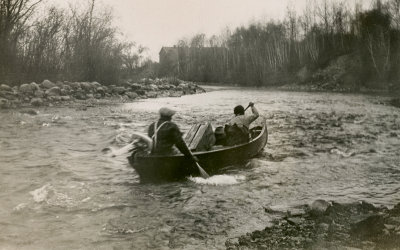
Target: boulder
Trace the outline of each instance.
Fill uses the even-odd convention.
[[[11,105],[10,104],[9,100],[2,98],[0,98],[0,108],[7,108]]]
[[[0,91],[5,91],[12,92],[12,88],[9,86],[5,84],[1,84],[0,87]]]
[[[31,105],[34,106],[42,106],[43,104],[43,100],[40,98],[32,98],[30,102]]]
[[[58,81],[54,84],[61,89],[62,89],[62,88],[64,84],[63,82],[59,81]]]
[[[47,96],[60,96],[61,94],[61,89],[58,87],[53,87],[49,89],[45,92]]]
[[[100,96],[104,96],[106,91],[105,91],[103,87],[100,87],[96,88],[97,95],[98,93]]]
[[[35,92],[34,96],[37,98],[43,98],[45,94],[42,90],[39,90]]]
[[[34,90],[32,86],[29,84],[22,84],[19,88],[19,92],[24,95],[32,95],[34,94]]]
[[[34,92],[41,90],[40,89],[39,85],[37,83],[33,82],[31,82],[30,85]]]
[[[61,97],[59,96],[49,96],[49,100],[55,102],[61,101]]]
[[[17,94],[15,92],[11,91],[0,91],[0,97],[4,98],[8,100],[13,100],[17,99]]]
[[[44,80],[41,84],[42,87],[46,89],[50,89],[54,87],[57,87],[55,86],[57,85],[52,82],[48,80]]]
[[[327,201],[319,199],[320,200],[316,200],[311,204],[310,209],[311,209],[310,213],[315,215],[319,215],[324,213],[330,205]]]
[[[71,92],[72,91],[72,87],[71,86],[67,84],[63,84],[61,88],[63,90],[68,91],[66,92]]]
[[[75,98],[79,100],[86,100],[87,98],[86,93],[85,93],[81,91],[80,91],[76,93],[75,94]]]
[[[140,84],[136,83],[131,83],[133,84],[129,84],[131,90],[135,91],[141,89],[142,87]]]
[[[153,90],[155,91],[159,89],[157,85],[153,84],[150,84],[149,87]]]
[[[184,95],[183,91],[171,91],[169,96],[172,97],[182,97],[180,96]]]
[[[113,93],[118,93],[116,94],[123,95],[126,91],[127,90],[123,87],[116,87],[113,89]]]
[[[95,89],[102,86],[100,83],[96,82],[91,82],[92,87]]]
[[[91,91],[93,88],[91,84],[92,83],[86,82],[81,82],[81,83],[80,85],[83,90],[87,92]]]
[[[61,96],[60,99],[61,97],[61,101],[70,101],[71,99],[71,97],[69,96]]]
[[[81,88],[81,84],[78,82],[69,82],[68,84],[72,89],[77,90]]]
[[[135,99],[139,97],[139,95],[135,92],[127,92],[126,95],[131,99]]]
[[[146,96],[149,98],[156,98],[157,96],[157,92],[153,91],[150,91],[146,93]]]
[[[378,236],[382,234],[385,227],[384,224],[384,219],[382,215],[373,215],[365,219],[351,225],[351,234],[363,239],[373,236]]]

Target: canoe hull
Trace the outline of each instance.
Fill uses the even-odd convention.
[[[182,179],[189,176],[198,176],[199,172],[196,166],[188,158],[181,154],[170,156],[157,156],[147,155],[145,156],[131,155],[128,159],[131,165],[136,171],[139,174],[141,181],[172,181]],[[243,144],[210,151],[198,152],[193,153],[199,160],[200,166],[210,175],[217,173],[222,168],[232,165],[244,163],[262,151],[266,144],[268,139],[268,134],[267,127],[264,120],[262,123],[263,127],[259,135],[248,143]]]

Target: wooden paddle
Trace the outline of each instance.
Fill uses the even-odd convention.
[[[205,178],[205,179],[210,177],[204,169],[200,166],[198,162],[195,162],[197,167],[198,168],[200,173],[203,178]]]

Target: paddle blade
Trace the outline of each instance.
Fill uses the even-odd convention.
[[[199,164],[199,163],[196,162],[196,165],[198,168],[202,177],[205,178],[209,178],[210,177],[206,172]]]

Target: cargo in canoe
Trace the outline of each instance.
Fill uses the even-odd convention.
[[[192,153],[199,159],[200,166],[210,175],[216,174],[221,169],[228,166],[245,163],[251,158],[255,156],[262,151],[266,144],[268,139],[268,133],[265,118],[259,117],[255,123],[255,127],[251,128],[251,135],[252,139],[247,143],[238,145],[213,149],[206,151],[196,152]],[[191,176],[199,176],[199,171],[193,162],[182,154],[164,156],[134,153],[128,158],[130,164],[136,171],[139,174],[141,181],[173,181],[182,179]]]

